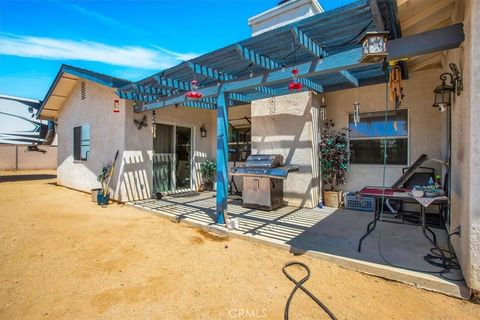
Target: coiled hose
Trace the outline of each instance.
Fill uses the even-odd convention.
[[[289,280],[296,284],[291,292],[286,304],[284,314],[284,320],[289,320],[289,310],[291,302],[297,290],[300,289],[305,293],[321,307],[329,316],[332,320],[336,320],[335,315],[329,310],[327,306],[323,304],[320,300],[307,289],[302,285],[310,278],[311,272],[308,266],[302,262],[292,261],[293,262],[288,262],[283,266],[282,271]],[[298,281],[291,276],[287,271],[287,268],[294,265],[299,266],[306,270],[307,273],[305,277]]]

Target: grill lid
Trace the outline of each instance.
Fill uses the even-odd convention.
[[[283,157],[280,155],[256,154],[258,155],[250,155],[247,159],[243,167],[246,168],[275,168],[279,167],[283,165]]]

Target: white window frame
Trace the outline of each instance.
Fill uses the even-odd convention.
[[[411,145],[410,147],[411,139],[411,120],[410,113],[411,113],[409,108],[402,108],[398,110],[405,110],[407,113],[407,129],[408,131],[406,136],[387,136],[386,139],[398,139],[407,138],[407,164],[387,164],[388,167],[399,167],[401,168],[410,166],[410,161]],[[350,138],[350,132],[348,132],[348,151],[350,154],[350,141],[361,140],[382,140],[386,138],[384,137],[357,138]],[[364,164],[360,163],[351,163],[349,160],[349,166],[383,166],[383,164],[377,164],[373,163],[369,164],[368,163]],[[350,116],[353,115],[353,112],[349,112],[347,115],[347,128],[350,128]],[[367,111],[360,114],[360,121],[362,118],[362,114],[372,113],[376,113],[376,112],[380,113],[385,111],[378,110],[376,111]],[[388,110],[391,111],[396,111],[394,110]]]
[[[176,130],[177,126],[180,127],[191,128],[192,150],[191,162],[190,175],[191,175],[190,182],[190,188],[184,188],[178,189],[176,183],[176,167],[173,165],[172,170],[171,177],[173,186],[173,191],[163,193],[166,194],[173,194],[181,192],[190,191],[194,190],[193,183],[194,185],[195,165],[195,153],[196,125],[190,125],[173,122],[165,121],[158,121],[154,124],[161,124],[174,126],[173,127],[174,134],[172,136],[173,148],[173,160],[176,164]],[[152,152],[154,153],[153,147]],[[153,137],[152,142],[153,144]],[[153,187],[153,181],[152,184]]]

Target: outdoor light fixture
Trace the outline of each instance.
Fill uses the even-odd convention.
[[[120,112],[119,107],[119,101],[120,100],[116,99],[114,101],[113,111],[114,113],[118,113]]]
[[[327,114],[325,97],[323,95],[322,97],[320,109],[320,119],[325,122]]]
[[[288,88],[290,91],[294,91],[294,90],[298,91],[302,89],[303,85],[298,80],[298,74],[299,72],[297,68],[294,68],[292,71],[292,81],[289,83]]]
[[[187,98],[198,99],[202,98],[203,95],[198,91],[199,88],[197,80],[192,80],[191,82],[190,91],[187,92],[186,95]]]
[[[450,106],[451,104],[451,94],[454,90],[453,86],[451,85],[446,84],[447,77],[450,76],[450,80],[452,80],[452,74],[448,73],[443,73],[440,77],[441,81],[442,79],[442,84],[438,86],[434,89],[434,102],[432,106],[438,108],[441,112],[445,111],[446,107]]]
[[[205,127],[205,124],[202,124],[200,128],[200,134],[202,138],[207,137],[207,131]]]
[[[452,92],[456,92],[457,96],[460,95],[463,90],[463,82],[462,77],[457,67],[453,62],[449,64],[451,71],[452,69],[453,74],[448,72],[444,73],[440,76],[440,80],[442,80],[442,83],[434,89],[434,102],[432,106],[438,108],[442,113],[447,107],[451,106],[451,96]],[[448,85],[446,82],[449,77],[451,82]]]
[[[362,57],[360,60],[361,63],[378,63],[382,61],[387,56],[386,45],[387,37],[390,32],[366,32],[360,41],[362,45]]]

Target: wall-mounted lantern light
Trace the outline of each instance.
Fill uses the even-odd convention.
[[[375,31],[373,32],[366,32],[360,41],[362,45],[362,57],[360,60],[361,63],[378,63],[382,61],[387,56],[386,43],[389,32],[379,32]]]
[[[440,80],[442,80],[442,83],[434,89],[434,102],[432,106],[438,108],[442,113],[447,107],[451,106],[451,100],[452,92],[456,92],[457,95],[460,95],[463,90],[463,82],[462,77],[457,67],[453,62],[449,64],[451,71],[452,69],[453,74],[448,72],[444,73],[440,76]],[[450,83],[446,82],[449,77]]]
[[[434,102],[432,106],[438,108],[441,112],[445,111],[446,108],[451,105],[451,94],[454,90],[453,86],[451,85],[446,84],[446,81],[449,76],[451,81],[453,80],[452,75],[453,74],[448,73],[444,73],[439,77],[442,81],[441,85],[437,86],[434,90]]]
[[[200,128],[200,133],[202,138],[207,137],[207,131],[204,124],[202,124]]]

